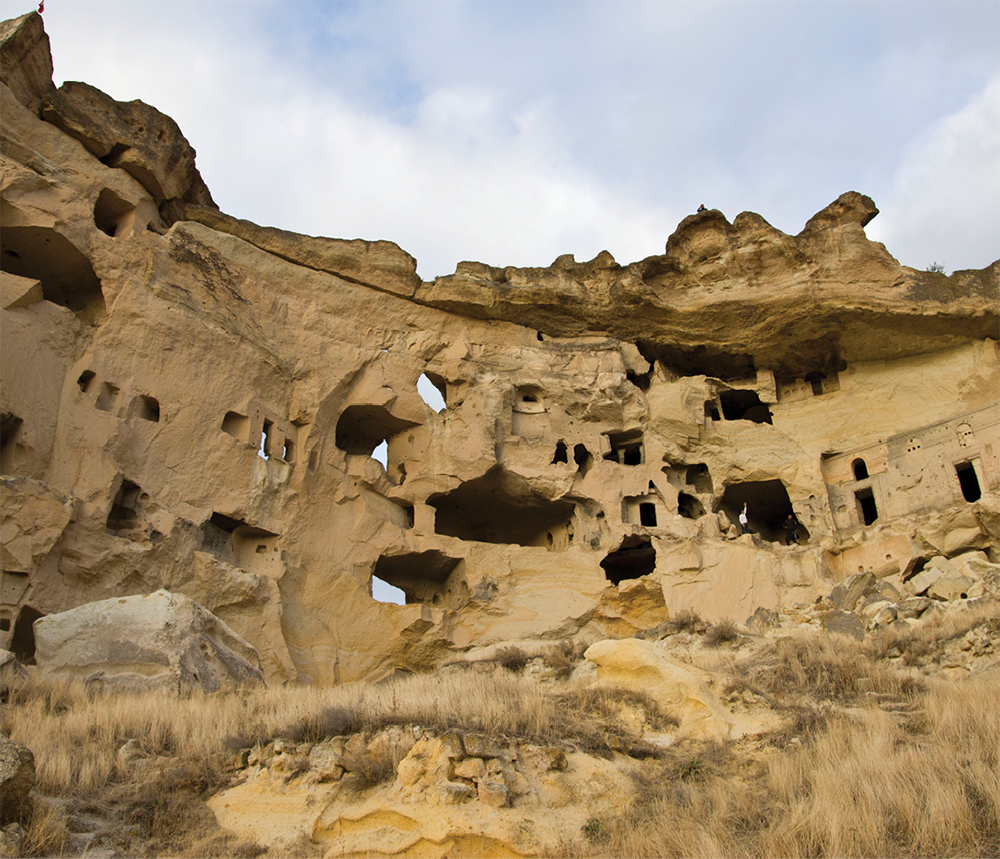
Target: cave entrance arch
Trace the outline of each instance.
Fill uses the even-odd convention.
[[[405,603],[444,606],[451,604],[458,590],[462,590],[464,580],[461,575],[462,559],[448,556],[436,549],[424,552],[380,556],[373,570],[373,578],[400,590],[405,596]]]
[[[33,628],[34,622],[45,615],[31,606],[26,605],[21,608],[15,623],[9,647],[19,662],[24,665],[35,665],[35,638]]]
[[[567,548],[573,538],[572,523],[576,509],[574,503],[564,500],[551,500],[537,493],[526,479],[497,466],[480,477],[465,483],[448,493],[432,495],[427,503],[436,509],[435,533],[465,540],[499,544],[545,547],[557,551]]]
[[[650,540],[634,537],[626,537],[623,541],[618,550],[609,554],[600,563],[609,582],[617,586],[622,580],[635,579],[650,574],[655,570],[656,558],[656,552]]]
[[[783,524],[788,516],[794,513],[786,488],[779,479],[763,481],[754,481],[734,484],[726,488],[719,506],[733,524],[738,526],[738,516],[746,503],[748,518],[751,531],[772,542],[784,542],[785,536]],[[800,543],[807,542],[809,535],[804,523],[799,521],[797,529]]]

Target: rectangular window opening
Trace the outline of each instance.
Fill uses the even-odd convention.
[[[959,463],[955,466],[961,489],[964,499],[968,502],[974,502],[980,500],[982,493],[977,474],[974,466],[972,462]]]

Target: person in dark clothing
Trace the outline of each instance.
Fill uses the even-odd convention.
[[[789,545],[798,544],[798,539],[797,528],[799,523],[794,514],[795,513],[790,513],[784,522],[783,526],[786,531],[786,543]]]

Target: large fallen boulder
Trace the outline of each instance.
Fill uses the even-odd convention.
[[[33,754],[27,747],[0,733],[0,826],[19,820],[28,796],[35,783],[35,767]]]
[[[226,687],[264,683],[257,651],[204,607],[185,596],[161,590],[152,594],[110,599],[87,604],[68,611],[41,618],[34,623],[37,668],[44,674],[76,677],[90,683],[138,689],[198,687],[212,693]]]

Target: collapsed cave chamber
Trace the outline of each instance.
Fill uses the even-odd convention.
[[[534,489],[526,478],[496,466],[480,477],[462,484],[450,492],[433,495],[428,498],[428,504],[435,509],[435,533],[465,540],[499,544],[510,544],[528,547],[543,547],[556,551],[566,550],[573,541],[573,521],[576,511],[575,503],[565,500],[551,500]]]

